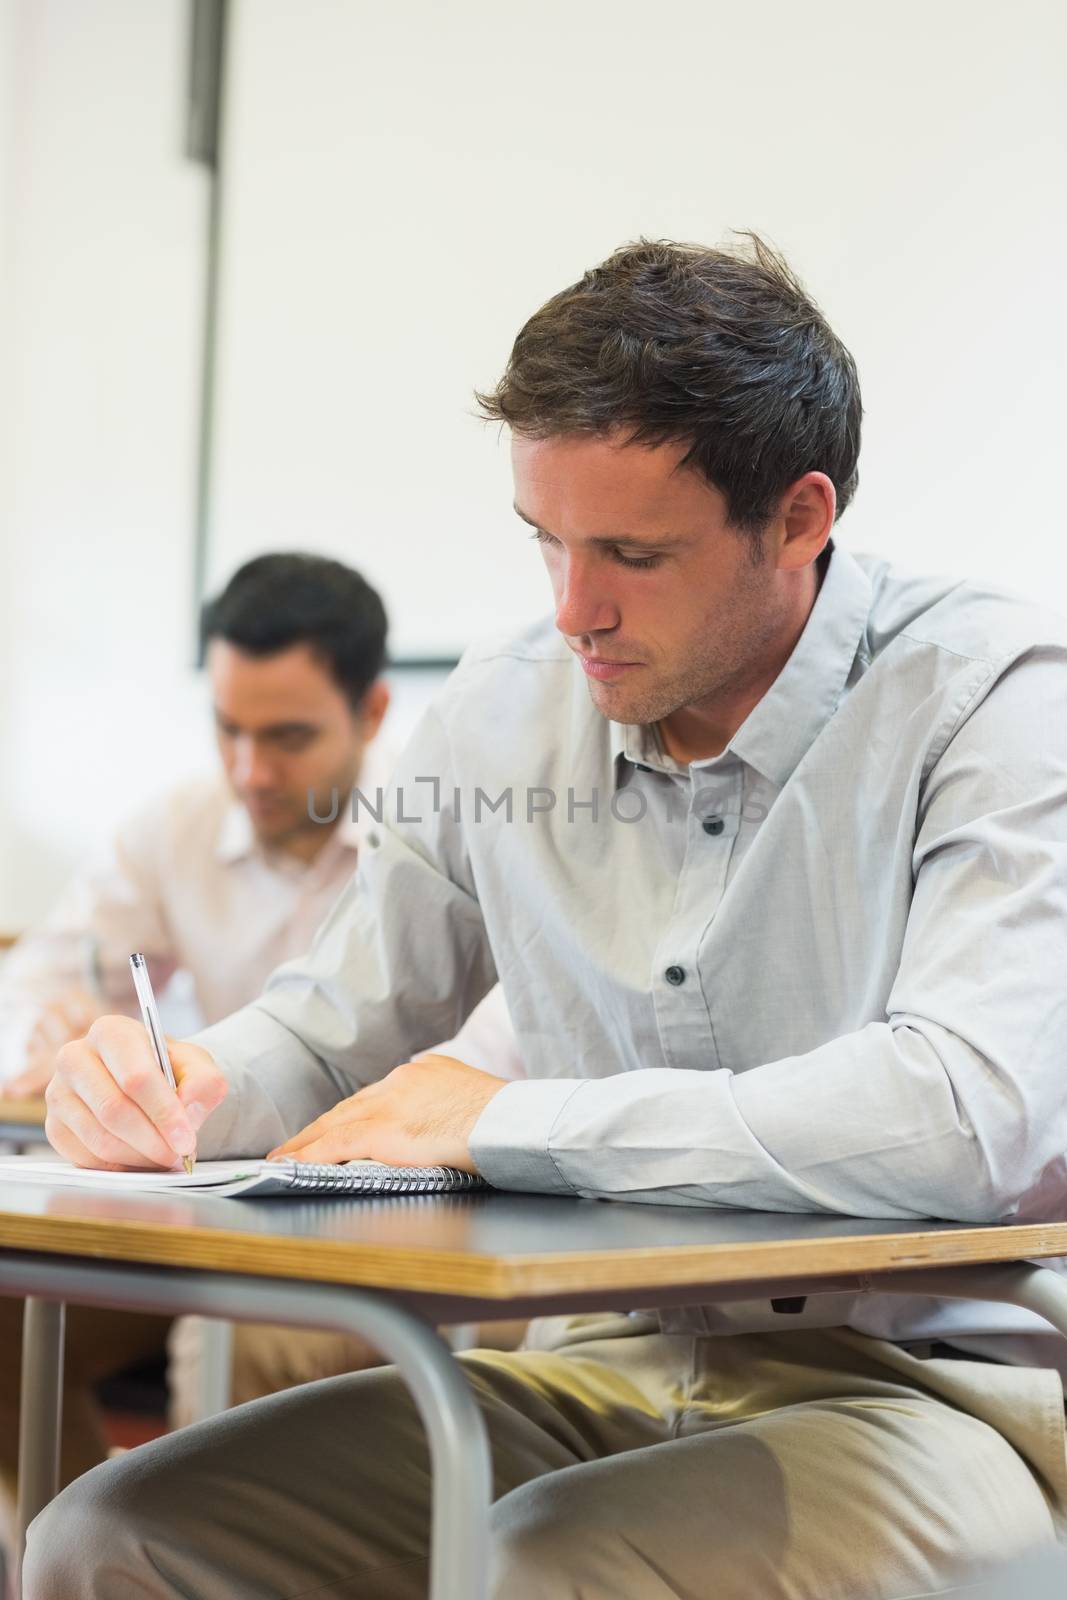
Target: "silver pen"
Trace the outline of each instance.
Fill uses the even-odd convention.
[[[141,1011],[142,1020],[150,1039],[157,1062],[171,1088],[177,1092],[177,1086],[145,958],[141,952],[135,952],[129,958],[134,985]],[[186,1174],[192,1175],[194,1158],[187,1155],[182,1158],[182,1164]]]

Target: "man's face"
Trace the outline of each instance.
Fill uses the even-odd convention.
[[[260,841],[283,849],[313,830],[325,838],[324,829],[309,818],[308,791],[314,792],[316,815],[330,815],[332,787],[344,796],[356,782],[366,742],[375,730],[368,715],[354,711],[326,667],[304,643],[265,657],[252,657],[220,638],[208,645],[207,666],[213,697],[218,748],[231,789],[247,811]],[[373,701],[375,685],[367,698]]]
[[[608,719],[635,724],[658,722],[684,706],[697,706],[741,691],[756,678],[782,626],[785,598],[776,570],[774,538],[754,564],[749,540],[727,523],[725,498],[693,470],[675,471],[687,448],[673,443],[650,448],[601,437],[566,436],[535,440],[516,435],[511,443],[517,512],[536,527],[555,597],[556,624],[585,670],[594,706]]]

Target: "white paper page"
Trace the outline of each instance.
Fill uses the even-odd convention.
[[[274,1164],[254,1157],[242,1160],[202,1161],[196,1163],[192,1174],[186,1174],[182,1169],[167,1171],[148,1169],[141,1171],[117,1172],[77,1167],[56,1158],[11,1157],[0,1159],[0,1181],[38,1181],[68,1184],[80,1187],[133,1188],[209,1188],[259,1177],[265,1169],[269,1173]]]

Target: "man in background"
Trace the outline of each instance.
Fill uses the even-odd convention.
[[[158,993],[183,974],[199,1023],[211,1023],[256,997],[273,968],[303,951],[356,868],[360,833],[348,799],[357,783],[370,800],[388,772],[372,748],[390,701],[383,677],[388,619],[379,595],[358,573],[339,562],[312,555],[270,554],[247,562],[202,613],[202,631],[222,773],[180,782],[147,804],[119,829],[105,857],[77,876],[40,928],[18,942],[0,970],[0,1023],[9,1078],[1,1092],[22,1097],[44,1094],[58,1049],[108,1011],[139,1015],[127,961],[132,950],[144,951]],[[92,1386],[102,1378],[164,1352],[169,1322],[166,1318],[72,1306],[69,1311],[61,1477],[68,1483],[107,1454]],[[237,1402],[310,1378],[371,1365],[378,1357],[361,1339],[242,1324],[234,1330],[232,1393]],[[0,1301],[0,1481],[12,1491],[17,1464],[21,1302]],[[500,995],[489,999],[449,1050],[503,1074],[515,1068],[514,1047]],[[193,1411],[200,1345],[190,1318],[175,1330],[174,1413],[183,1420]]]
[[[382,678],[388,623],[380,597],[360,575],[338,562],[302,555],[266,555],[240,568],[222,594],[204,607],[201,627],[223,773],[179,782],[147,804],[120,828],[106,856],[77,877],[40,929],[20,941],[5,962],[0,990],[8,1094],[26,1097],[44,1093],[56,1051],[98,1015],[115,1010],[139,1015],[127,961],[133,949],[146,953],[157,994],[179,970],[187,976],[196,1010],[204,1021],[225,1014],[280,962],[303,949],[355,868],[359,832],[343,800],[361,776],[368,793],[383,776],[364,761],[389,705],[389,690]]]

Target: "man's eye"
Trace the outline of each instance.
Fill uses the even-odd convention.
[[[276,737],[275,742],[278,748],[288,753],[295,753],[305,750],[310,744],[314,736],[311,732],[303,730],[280,734]]]
[[[641,557],[628,556],[621,550],[616,548],[611,551],[612,558],[616,563],[632,569],[651,569],[659,565],[662,558],[658,555],[652,555]],[[535,530],[531,535],[532,539],[543,546],[551,546],[558,543],[555,537],[543,530]]]
[[[659,564],[661,559],[657,554],[643,557],[634,557],[626,555],[623,551],[616,549],[613,553],[617,563],[630,568],[645,569],[653,568]]]

